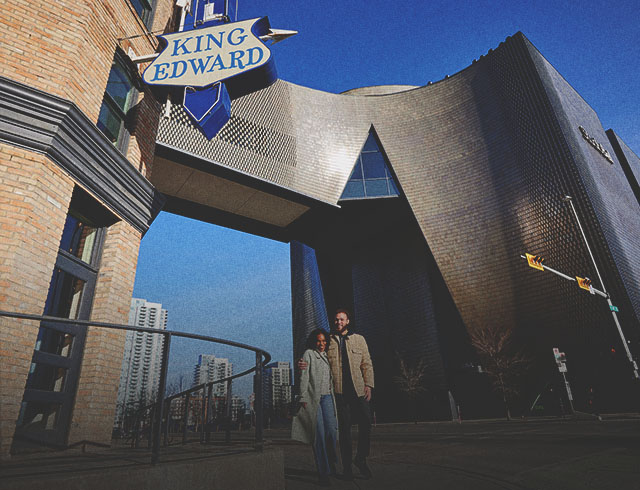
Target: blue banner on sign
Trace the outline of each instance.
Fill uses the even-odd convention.
[[[218,82],[214,84],[203,88],[185,87],[183,106],[196,125],[198,126],[208,139],[213,138],[223,126],[227,123],[230,118],[231,108],[231,101],[228,92],[224,83]]]

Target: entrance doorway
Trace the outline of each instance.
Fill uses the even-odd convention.
[[[14,451],[19,449],[26,442],[55,446],[64,446],[67,440],[86,338],[86,328],[66,323],[42,321],[40,325],[16,429]],[[76,320],[89,320],[106,227],[114,222],[115,218],[81,189],[76,188],[72,196],[44,309],[43,315]]]

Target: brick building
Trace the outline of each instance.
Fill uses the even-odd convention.
[[[130,58],[155,52],[157,39],[149,33],[170,27],[174,4],[169,0],[154,0],[152,12],[145,2],[36,1],[27,8],[16,0],[7,0],[0,12],[0,310],[50,315],[123,324],[127,322],[140,239],[156,215],[161,201],[149,180],[160,104],[137,81],[139,68]],[[91,327],[88,332],[66,324],[41,325],[33,321],[0,318],[1,371],[0,426],[0,457],[6,458],[29,439],[59,446],[85,440],[109,444],[125,333]]]
[[[455,75],[423,87],[390,86],[356,89],[344,94],[330,94],[281,81],[233,98],[230,120],[211,141],[197,129],[180,104],[155,97],[140,83],[138,57],[158,50],[153,33],[176,30],[177,12],[169,0],[128,0],[31,3],[28,10],[15,0],[8,0],[0,13],[0,304],[1,310],[126,324],[133,287],[139,243],[159,209],[291,243],[294,351],[299,354],[310,329],[328,325],[328,315],[337,305],[353,308],[355,325],[368,339],[376,371],[376,401],[379,419],[401,419],[400,393],[394,381],[399,359],[426,366],[424,412],[434,417],[450,416],[450,392],[468,414],[485,415],[486,381],[465,369],[477,362],[468,336],[493,324],[510,332],[536,361],[528,383],[532,394],[556,373],[551,347],[560,347],[570,359],[577,393],[595,384],[610,409],[634,407],[629,360],[608,358],[612,346],[623,351],[607,305],[569,283],[531,275],[519,255],[526,251],[544,255],[560,270],[597,277],[577,225],[562,196],[572,195],[608,289],[620,308],[622,328],[634,350],[640,345],[640,160],[613,131],[604,129],[596,113],[520,32]],[[0,317],[0,456],[6,458],[29,441],[64,446],[81,441],[109,444],[125,336],[122,332]],[[336,228],[344,232],[340,241],[333,240]]]

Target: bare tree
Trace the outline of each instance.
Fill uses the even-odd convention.
[[[519,393],[519,379],[530,363],[530,359],[513,347],[511,331],[501,327],[493,326],[473,331],[470,336],[472,344],[476,349],[484,370],[491,379],[493,389],[501,394],[505,408],[507,419],[512,420],[508,401]]]
[[[417,400],[422,394],[428,392],[423,383],[427,373],[427,366],[425,361],[422,357],[415,364],[410,364],[398,356],[399,360],[399,375],[394,377],[393,380],[401,391],[407,396],[410,405],[413,409],[414,419],[414,423],[417,423],[418,414],[417,413]]]

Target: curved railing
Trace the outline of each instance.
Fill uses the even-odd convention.
[[[233,341],[197,334],[112,323],[72,319],[12,312],[0,310],[0,317],[14,318],[34,321],[70,324],[87,327],[93,327],[141,332],[163,335],[164,343],[162,354],[160,379],[158,389],[158,401],[142,409],[153,407],[151,427],[152,455],[151,460],[154,464],[158,462],[165,415],[165,406],[169,409],[171,401],[176,398],[207,388],[210,396],[212,386],[217,383],[228,382],[228,398],[227,411],[231,411],[231,381],[236,378],[255,373],[255,386],[262,387],[262,368],[271,361],[271,356],[268,352],[256,347]],[[167,381],[168,362],[172,337],[179,337],[216,343],[253,351],[256,355],[256,361],[255,366],[237,374],[191,388],[180,393],[164,398]],[[263,442],[263,410],[262,389],[256,389],[254,402],[255,418],[255,448],[261,451]],[[166,435],[169,423],[169,417],[164,425]],[[230,435],[227,431],[227,442]]]

